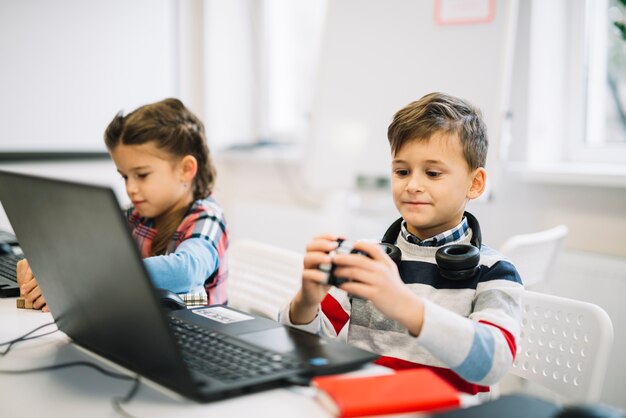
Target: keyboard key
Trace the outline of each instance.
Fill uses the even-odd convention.
[[[255,349],[243,346],[228,336],[193,325],[176,318],[170,318],[172,322],[171,326],[183,353],[183,358],[190,368],[206,373],[219,380],[226,382],[231,382],[288,370],[292,370],[300,366],[299,362],[292,359],[288,359],[277,353],[261,349]]]

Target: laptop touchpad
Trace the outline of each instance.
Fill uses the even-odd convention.
[[[296,347],[291,336],[285,327],[279,327],[275,328],[247,333],[238,335],[239,338],[253,345],[259,346],[266,349],[282,353],[294,351]]]

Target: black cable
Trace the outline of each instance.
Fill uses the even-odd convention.
[[[75,362],[63,363],[29,369],[13,370],[6,370],[0,369],[0,374],[25,374],[37,372],[54,370],[72,367],[83,366],[91,368],[107,376],[114,378],[125,380],[134,380],[134,377],[119,373],[109,371],[94,363],[83,361],[77,361]]]
[[[7,345],[6,351],[0,352],[0,356],[3,356],[9,353],[13,345],[19,342],[37,338],[47,335],[51,334],[58,331],[58,329],[42,334],[34,336],[28,337],[33,333],[45,327],[56,324],[54,322],[50,322],[39,326],[35,328],[23,335],[14,339],[5,342],[1,342],[0,345],[1,346]]]
[[[129,391],[123,398],[117,397],[113,398],[111,402],[112,402],[113,409],[121,415],[127,418],[133,418],[133,416],[126,412],[121,405],[129,403],[138,391],[140,383],[139,374],[134,379],[134,383]]]
[[[14,343],[24,339],[31,334],[40,329],[50,325],[54,325],[56,323],[54,322],[50,322],[39,326],[26,333],[19,337],[15,338],[15,339],[0,343],[0,346]]]
[[[48,371],[77,366],[83,366],[91,368],[109,377],[125,380],[131,380],[135,383],[124,397],[114,397],[111,401],[113,409],[122,416],[128,418],[134,417],[125,411],[122,405],[130,402],[138,391],[140,382],[139,375],[133,377],[123,374],[112,372],[103,368],[96,364],[82,361],[78,361],[35,368],[31,369],[15,370],[0,370],[0,374],[24,374],[44,371]],[[53,330],[42,334],[31,336],[34,332],[50,325],[54,325],[56,322],[49,322],[33,329],[21,336],[5,342],[1,342],[0,346],[8,346],[4,352],[0,352],[0,356],[4,356],[11,350],[12,346],[18,342],[37,338],[57,332],[58,329]]]
[[[132,418],[133,416],[124,410],[122,405],[130,402],[138,391],[140,383],[140,379],[138,375],[134,376],[130,376],[123,374],[114,372],[107,370],[96,364],[83,361],[77,361],[40,367],[31,369],[13,370],[4,370],[0,369],[0,374],[11,374],[16,375],[55,370],[65,368],[82,366],[91,368],[109,377],[124,380],[131,380],[135,383],[124,397],[114,397],[111,401],[113,409],[123,417]]]

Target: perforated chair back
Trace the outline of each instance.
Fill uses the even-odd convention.
[[[595,304],[526,290],[523,296],[523,312],[521,336],[512,370],[513,374],[537,383],[572,402],[597,402],[600,396],[613,339],[613,328],[611,320],[605,311]]]
[[[546,280],[557,256],[561,249],[564,241],[568,234],[568,227],[564,225],[559,225],[555,227],[544,231],[534,233],[515,235],[506,240],[500,249],[501,253],[514,264],[520,275],[525,286],[532,286]]]
[[[228,302],[230,306],[245,311],[261,315],[276,320],[280,309],[288,303],[300,287],[303,264],[303,254],[286,249],[250,240],[240,240],[232,244],[229,249],[229,269]]]

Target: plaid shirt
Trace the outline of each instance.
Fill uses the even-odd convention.
[[[188,289],[186,294],[181,295],[185,301],[194,304],[221,304],[227,302],[226,283],[228,272],[227,256],[228,236],[226,222],[221,208],[213,198],[210,196],[204,199],[194,201],[190,208],[173,235],[166,251],[166,255],[174,254],[181,243],[192,238],[198,238],[210,242],[216,250],[218,256],[217,269],[209,277],[203,278],[203,282],[206,298],[194,291],[196,289]],[[144,218],[139,215],[135,208],[131,206],[125,213],[131,229],[132,234],[139,248],[142,258],[150,258],[152,242],[157,232],[155,228],[153,219]]]
[[[408,230],[406,221],[402,221],[401,230],[402,237],[410,243],[420,246],[429,247],[438,247],[457,241],[462,237],[467,235],[469,232],[468,220],[464,216],[459,225],[447,231],[441,233],[425,240],[421,240],[417,237],[411,234]]]

